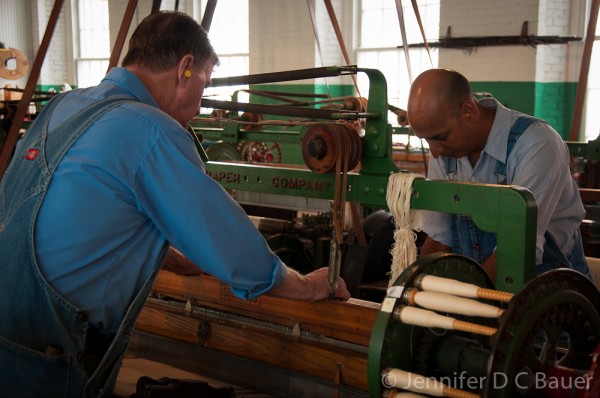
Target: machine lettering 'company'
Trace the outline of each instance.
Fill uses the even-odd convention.
[[[323,181],[300,178],[284,177],[272,176],[272,184],[274,188],[292,189],[299,190],[311,191],[320,192],[328,192],[330,187],[331,183],[330,181]]]
[[[317,180],[303,178],[274,176],[271,179],[272,188],[308,191],[309,192],[329,192],[331,187],[331,181]],[[237,172],[225,171],[219,171],[207,170],[206,173],[215,180],[220,183],[226,183],[239,184],[243,181],[248,181],[248,178]]]

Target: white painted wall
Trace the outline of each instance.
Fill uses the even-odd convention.
[[[440,27],[440,36],[446,36],[447,27],[451,27],[451,36],[456,38],[461,37],[497,36],[520,35],[523,21],[528,21],[529,33],[536,33],[538,18],[538,0],[507,0],[503,1],[457,0],[445,0],[441,2]],[[441,49],[439,56],[439,66],[461,71],[471,81],[533,81],[535,77],[536,51],[531,47],[511,46],[476,47],[471,52],[460,49]]]
[[[319,0],[315,0],[315,15],[318,27],[318,34],[322,52],[320,57],[312,25],[308,6],[306,1],[291,0],[250,0],[250,69],[250,73],[262,73],[336,65],[346,65],[345,60],[324,4]],[[351,7],[351,2],[339,0],[332,2],[348,53],[352,55],[352,37],[347,34],[352,31],[352,20],[346,17],[351,14],[346,7]]]
[[[451,37],[480,36],[511,36],[520,34],[523,22],[528,21],[528,35],[551,36],[566,36],[583,37],[585,22],[583,17],[585,13],[584,1],[554,0],[507,0],[500,2],[496,1],[466,0],[443,0],[441,6],[440,37],[446,36],[447,27],[451,26]],[[568,44],[559,44],[531,46],[503,46],[481,47],[468,51],[457,49],[440,49],[439,66],[460,70],[468,79],[476,81],[547,82],[571,82],[577,80],[579,63],[581,56],[582,42],[572,42]]]

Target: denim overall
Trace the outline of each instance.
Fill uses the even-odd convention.
[[[89,126],[106,112],[130,99],[112,97],[100,100],[76,114],[48,133],[49,119],[61,96],[56,96],[43,110],[24,136],[0,185],[0,265],[2,273],[0,280],[0,397],[103,397],[112,395],[122,358],[139,314],[168,248],[166,243],[152,273],[130,305],[116,335],[104,338],[88,325],[88,310],[78,308],[55,291],[46,281],[37,264],[34,243],[34,229],[38,212],[57,166],[65,153]]]
[[[496,246],[496,234],[480,230],[469,216],[452,213],[451,218],[452,244],[452,252],[462,254],[475,260],[481,264],[493,253]],[[542,263],[535,266],[537,274],[553,269],[564,267],[572,268],[591,278],[591,273],[585,259],[581,235],[577,229],[576,241],[572,252],[565,256],[548,232],[545,233],[545,240]],[[517,141],[525,130],[535,121],[541,120],[528,116],[521,116],[515,122],[511,128],[508,139],[506,162]],[[494,172],[497,179],[497,184],[507,185],[506,168],[506,163],[497,161]],[[448,178],[452,180],[457,169],[457,158],[443,157]]]

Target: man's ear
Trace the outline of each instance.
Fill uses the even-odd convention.
[[[186,54],[186,55],[182,57],[178,64],[177,70],[177,74],[178,80],[187,80],[191,76],[190,71],[192,70],[194,57],[190,54]]]
[[[468,121],[469,121],[473,120],[479,116],[479,110],[475,101],[475,99],[469,99],[462,104],[461,110],[461,114],[465,116]]]

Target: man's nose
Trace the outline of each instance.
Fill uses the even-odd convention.
[[[434,158],[438,158],[441,155],[442,147],[440,144],[428,142],[430,151],[432,155]]]

